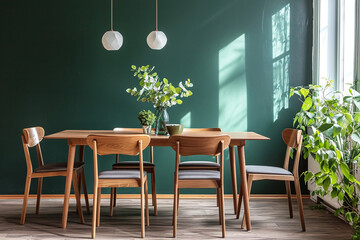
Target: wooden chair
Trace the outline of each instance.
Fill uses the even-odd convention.
[[[22,140],[23,147],[27,166],[27,172],[25,188],[24,194],[23,207],[21,217],[20,224],[24,224],[26,216],[27,204],[31,182],[31,178],[38,178],[37,200],[36,203],[36,214],[40,213],[39,212],[40,202],[42,187],[42,182],[44,177],[67,176],[67,162],[60,163],[44,164],[40,143],[43,139],[45,132],[42,127],[35,127],[31,128],[27,128],[23,129]],[[81,186],[78,184],[81,177],[85,198],[88,214],[90,210],[84,172],[84,162],[74,162],[73,185],[76,198],[77,207],[77,211],[80,216],[81,223],[84,223],[84,219],[81,206]],[[33,172],[32,162],[29,149],[29,148],[36,147],[37,154],[39,165]]]
[[[219,171],[220,167],[219,160],[219,155],[216,155],[216,162],[212,161],[205,160],[195,161],[188,161],[180,162],[179,165],[179,169],[182,170],[215,170]],[[185,127],[184,132],[185,133],[207,132],[221,132],[221,128],[186,128]],[[179,206],[180,193],[180,189],[178,189],[178,204]],[[217,197],[217,205],[219,208],[219,197]],[[216,192],[217,196],[220,194],[216,188]]]
[[[95,238],[96,227],[100,226],[100,211],[101,189],[105,187],[115,188],[116,187],[141,187],[141,238],[145,237],[145,219],[146,221],[146,225],[149,226],[148,192],[147,183],[147,174],[143,166],[143,150],[150,144],[150,138],[148,135],[138,134],[112,136],[100,135],[92,135],[88,136],[87,141],[88,145],[93,149],[94,167],[94,193],[93,208],[92,231],[92,238]],[[108,154],[139,155],[139,168],[135,170],[131,169],[118,169],[98,172],[98,155],[110,155]],[[144,197],[145,199],[145,214],[144,211]]]
[[[150,146],[150,162],[143,161],[144,171],[151,175],[152,198],[152,204],[154,207],[154,213],[155,217],[158,213],[157,206],[156,188],[155,167],[155,166],[153,156],[153,146]],[[116,157],[116,162],[117,163],[113,164],[113,169],[138,169],[139,167],[139,161],[119,161],[119,154],[117,154]],[[135,133],[142,134],[144,129],[140,128],[114,128],[115,133],[116,132],[123,133]],[[112,188],[111,190],[110,205],[110,216],[114,215],[113,214],[113,209],[116,205],[116,188]]]
[[[180,162],[179,164],[179,168],[186,170],[184,169],[190,170],[190,169],[194,170],[201,169],[216,170],[220,168],[219,159],[219,155],[217,155],[216,158],[216,162],[210,161],[190,161]],[[185,128],[184,131],[184,133],[188,133],[205,132],[221,132],[221,129],[219,128]]]
[[[179,196],[179,189],[184,188],[215,188],[220,194],[217,195],[219,203],[219,220],[222,225],[222,237],[225,237],[225,223],[224,204],[223,173],[224,151],[228,146],[230,142],[230,136],[226,135],[209,136],[203,137],[179,135],[174,135],[169,138],[172,147],[176,152],[176,161],[174,191],[173,223],[173,237],[176,237],[177,229],[178,202]],[[202,155],[206,155],[215,156],[220,154],[220,168],[216,170],[203,169],[193,170],[180,169],[179,165],[181,156]]]
[[[248,186],[249,198],[253,180],[254,181],[259,180],[276,180],[285,181],[286,190],[287,194],[289,210],[290,218],[293,218],[293,214],[291,198],[291,193],[290,182],[293,181],[295,185],[296,194],[297,198],[302,230],[306,232],[301,193],[298,170],[301,150],[302,141],[302,137],[301,130],[291,129],[285,129],[282,133],[282,137],[287,146],[283,168],[270,166],[248,165],[246,166],[246,170],[248,182]],[[291,148],[297,149],[294,161],[293,168],[292,172],[288,171],[289,165],[289,160],[290,152]],[[239,218],[240,211],[241,207],[242,196],[242,192],[240,189],[238,206],[237,213],[237,218]],[[242,228],[244,228],[246,223],[244,217],[242,223]]]

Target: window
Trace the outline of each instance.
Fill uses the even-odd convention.
[[[313,82],[317,84],[323,84],[326,78],[331,79],[335,81],[335,87],[339,90],[347,90],[351,84],[353,84],[358,77],[358,69],[357,64],[359,56],[359,38],[357,29],[359,26],[359,15],[355,12],[359,12],[359,4],[357,0],[314,0],[314,53]]]

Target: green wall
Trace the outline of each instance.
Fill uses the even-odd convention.
[[[109,1],[102,0],[50,1],[3,0],[0,4],[0,67],[2,115],[0,122],[2,134],[0,148],[0,194],[22,194],[25,182],[26,166],[20,135],[23,127],[43,126],[47,134],[67,129],[112,129],[116,127],[138,127],[137,113],[143,109],[152,109],[151,105],[138,102],[124,91],[136,85],[129,70],[131,65],[155,65],[158,73],[172,82],[177,82],[190,78],[194,84],[192,97],[185,99],[183,104],[169,108],[170,122],[175,124],[191,111],[191,127],[217,127],[237,131],[254,131],[269,137],[270,141],[249,142],[246,147],[246,159],[248,164],[282,165],[285,147],[281,139],[281,130],[292,125],[293,116],[300,106],[295,100],[291,100],[287,108],[286,91],[278,91],[292,86],[308,84],[311,80],[312,0],[203,0],[159,0],[159,28],[167,34],[168,42],[163,50],[155,51],[148,48],[146,41],[147,34],[154,29],[155,1],[143,0],[114,0],[114,28],[124,35],[124,44],[118,52],[108,52],[102,47],[101,37],[109,28]],[[155,150],[158,193],[173,193],[174,153],[171,149],[162,147]],[[66,161],[67,155],[66,140],[44,140],[42,146],[46,163]],[[254,184],[254,193],[284,193],[283,183],[263,182]],[[43,193],[63,193],[65,179],[60,177],[45,180]],[[93,162],[90,149],[86,148],[86,173],[88,188],[92,189]],[[225,161],[226,169],[226,194],[231,192],[228,154]],[[105,158],[101,163],[101,169],[109,168],[115,159]],[[279,58],[287,59],[288,63],[275,71]],[[274,48],[285,54],[274,58]],[[30,189],[33,194],[36,189],[36,179]],[[289,18],[283,14],[287,5]],[[287,29],[282,23],[291,20]],[[290,29],[289,40],[284,32]],[[306,164],[303,160],[301,168],[305,170]]]

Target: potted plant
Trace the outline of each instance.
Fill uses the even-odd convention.
[[[143,110],[139,112],[138,118],[143,128],[144,133],[147,134],[151,134],[151,127],[154,123],[156,119],[156,117],[154,113],[153,113],[149,110],[147,111]]]
[[[305,182],[311,181],[316,185],[316,189],[310,194],[323,196],[330,195],[332,199],[337,199],[340,207],[336,209],[335,214],[344,216],[345,220],[352,225],[355,231],[352,239],[360,239],[360,223],[359,219],[360,213],[359,205],[360,201],[360,183],[355,177],[355,172],[360,163],[360,111],[360,94],[350,86],[349,92],[342,92],[333,90],[333,81],[327,79],[326,86],[312,85],[308,87],[295,87],[290,89],[290,97],[297,94],[302,104],[300,111],[296,115],[294,119],[294,124],[297,128],[302,129],[304,141],[302,151],[305,159],[310,155],[314,158],[319,165],[319,172],[305,171]]]
[[[134,65],[132,65],[130,70],[134,72],[134,77],[139,81],[140,91],[136,87],[132,88],[128,88],[126,91],[133,96],[137,96],[137,101],[146,102],[152,102],[155,109],[156,109],[155,113],[156,117],[155,126],[155,134],[167,134],[166,125],[169,119],[166,109],[173,106],[177,104],[182,104],[183,101],[178,98],[188,97],[193,94],[188,88],[194,87],[189,78],[183,85],[180,81],[177,88],[165,78],[161,80],[157,73],[153,71],[155,67],[145,66],[137,67]]]

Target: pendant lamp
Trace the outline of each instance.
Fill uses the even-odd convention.
[[[111,0],[111,29],[104,34],[102,38],[102,43],[105,49],[109,51],[119,50],[123,43],[123,38],[120,32],[116,31],[113,31],[113,0]]]
[[[156,50],[160,50],[165,46],[167,42],[167,38],[165,34],[161,31],[158,31],[158,0],[156,0],[156,30],[151,32],[147,37],[147,43],[150,48]]]

